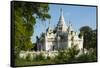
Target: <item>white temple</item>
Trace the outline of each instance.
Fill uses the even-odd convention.
[[[80,37],[78,36],[79,34],[72,30],[72,28],[71,24],[67,25],[66,24],[64,20],[62,8],[60,11],[60,16],[57,26],[53,29],[49,27],[47,29],[45,33],[42,33],[40,38],[37,37],[37,43],[36,41],[37,45],[37,50],[40,51],[55,51],[56,50],[69,48],[74,45],[77,45],[79,49],[83,49],[83,36]]]

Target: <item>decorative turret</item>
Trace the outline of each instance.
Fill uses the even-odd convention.
[[[72,30],[73,32],[72,25],[69,20],[69,25],[67,31],[70,33]]]
[[[46,32],[51,33],[49,32],[53,32],[53,30],[50,26],[50,18],[49,21],[48,27],[46,31]]]

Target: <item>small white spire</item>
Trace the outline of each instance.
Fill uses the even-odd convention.
[[[63,12],[62,8],[60,8],[60,12],[61,16],[63,16]]]
[[[50,26],[50,18],[49,20],[49,28]]]
[[[72,29],[73,31],[71,21],[69,19],[69,28],[72,32]]]

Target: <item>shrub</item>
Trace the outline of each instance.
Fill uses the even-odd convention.
[[[32,60],[29,53],[26,57],[27,62],[28,61],[31,61]]]
[[[97,61],[97,59],[96,52],[94,50],[93,52],[89,51],[88,53],[80,55],[81,56],[77,57],[77,61],[82,62],[92,62]]]
[[[59,50],[58,54],[59,55],[55,57],[55,62],[58,63],[69,63],[74,61],[75,57],[79,52],[79,49],[78,51],[77,46],[71,46],[73,47],[63,50]]]
[[[39,55],[36,55],[35,60],[38,61],[45,60],[45,58],[41,52]]]
[[[51,60],[51,57],[49,56],[48,55],[46,59],[48,60]]]

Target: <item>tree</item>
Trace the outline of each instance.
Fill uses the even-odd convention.
[[[93,48],[97,50],[97,30],[92,30],[92,34],[91,37],[92,35],[91,40],[92,42],[90,47]]]
[[[44,21],[49,18],[50,18],[50,16],[48,12],[49,10],[49,5],[47,4],[39,3],[25,2],[16,2],[18,1],[12,3],[14,3],[14,15],[13,13],[15,20],[15,25],[14,23],[15,29],[14,27],[15,31],[15,43],[14,47],[15,45],[14,51],[15,49],[15,53],[17,53],[21,50],[32,50],[30,49],[34,47],[33,46],[31,40],[31,36],[33,35],[34,31],[34,26],[36,23],[36,19],[40,19],[40,20]]]
[[[83,35],[84,39],[83,47],[88,49],[91,48],[96,48],[97,45],[96,40],[96,36],[97,38],[96,34],[96,30],[92,30],[92,28],[88,26],[84,26],[80,28],[80,34]]]

